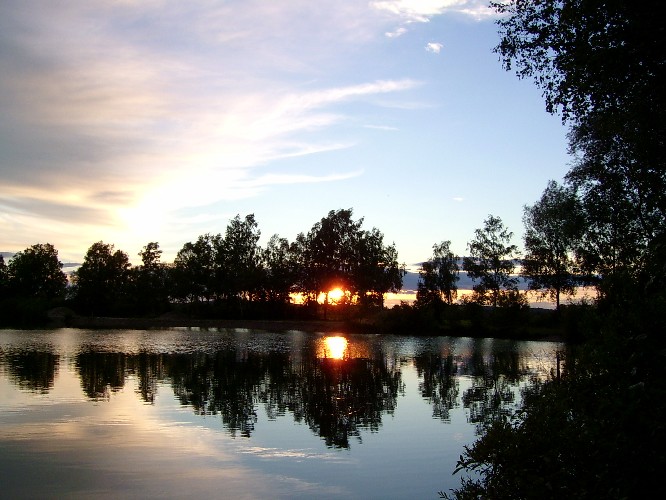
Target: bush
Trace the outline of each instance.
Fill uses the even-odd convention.
[[[666,491],[662,477],[666,461],[662,446],[666,443],[666,375],[664,353],[647,344],[647,336],[625,339],[609,334],[605,339],[571,350],[566,357],[567,372],[562,379],[534,385],[525,392],[522,407],[512,418],[494,422],[474,445],[465,448],[457,469],[480,473],[480,480],[463,479],[460,489],[451,491],[454,498],[632,498],[648,491],[655,497],[663,496]],[[450,498],[448,494],[440,493],[441,497]]]

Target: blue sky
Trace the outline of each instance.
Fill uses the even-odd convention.
[[[550,178],[560,181],[567,170],[566,131],[558,118],[547,114],[538,88],[504,71],[492,49],[498,42],[493,14],[483,0],[285,1],[246,0],[225,2],[152,0],[66,1],[3,0],[0,10],[0,251],[18,251],[40,241],[55,244],[63,261],[80,261],[91,243],[102,240],[128,253],[133,261],[146,242],[158,241],[168,262],[184,244],[207,232],[223,233],[230,218],[255,213],[264,243],[275,232],[291,241],[332,210],[352,207],[366,228],[377,227],[397,246],[400,260],[410,266],[430,257],[432,245],[447,238],[459,255],[488,214],[500,216],[521,244],[523,205],[536,201]]]

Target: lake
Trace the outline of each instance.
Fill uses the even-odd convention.
[[[553,373],[558,343],[439,337],[313,334],[296,331],[276,333],[238,329],[96,330],[61,329],[33,331],[0,329],[0,493],[6,498],[153,498],[199,496],[217,498],[437,498],[437,492],[459,486],[461,476],[452,474],[464,446],[473,443],[484,422],[512,410],[520,401],[522,386]]]

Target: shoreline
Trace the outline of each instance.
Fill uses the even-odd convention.
[[[558,331],[529,332],[517,330],[502,331],[498,330],[447,330],[409,331],[382,328],[375,324],[343,320],[317,320],[313,319],[303,320],[267,320],[245,319],[201,319],[177,317],[145,318],[89,317],[72,315],[64,317],[51,317],[49,328],[112,329],[154,330],[174,328],[186,329],[191,328],[214,329],[243,329],[267,332],[279,332],[298,331],[310,333],[335,334],[375,334],[382,333],[394,335],[437,336],[546,341],[553,342],[567,342],[565,336]]]
[[[61,321],[52,321],[53,326],[60,326],[86,329],[125,329],[152,330],[164,328],[206,328],[229,329],[245,329],[278,332],[290,331],[294,330],[315,333],[330,333],[334,332],[345,333],[358,332],[359,325],[349,323],[345,321],[335,320],[261,320],[241,319],[235,320],[219,319],[132,318],[90,317],[74,316]]]

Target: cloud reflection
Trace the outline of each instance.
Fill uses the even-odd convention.
[[[285,475],[266,474],[239,460],[237,453],[246,449],[227,435],[177,418],[179,413],[164,412],[169,401],[160,402],[160,410],[142,403],[131,389],[115,393],[109,402],[92,406],[87,402],[61,402],[57,405],[30,405],[25,408],[29,422],[8,423],[3,413],[0,429],[0,466],[6,471],[18,461],[29,460],[22,471],[10,477],[3,473],[3,496],[20,497],[30,490],[32,496],[45,498],[53,496],[111,498],[128,495],[142,498],[208,496],[215,491],[223,491],[226,498],[264,498],[287,497],[295,491],[320,496],[339,492],[340,488],[332,488]],[[254,448],[245,452],[263,458],[271,458],[336,460],[333,455],[310,453],[299,450],[293,452],[271,453],[269,449]],[[59,384],[71,385],[77,377],[73,371],[61,370]],[[27,474],[31,478],[30,487],[26,489]]]

